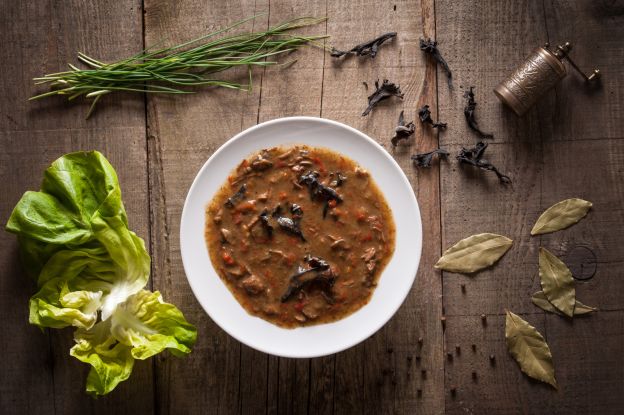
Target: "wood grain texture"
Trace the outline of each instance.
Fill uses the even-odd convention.
[[[435,37],[435,22],[433,2],[402,2],[380,5],[369,2],[329,3],[328,33],[332,34],[332,44],[340,48],[346,48],[389,31],[398,31],[399,37],[383,47],[374,61],[369,58],[349,58],[343,61],[327,60],[325,66],[322,116],[340,121],[359,129],[375,139],[391,153],[406,173],[415,189],[420,204],[425,236],[421,264],[416,281],[409,296],[394,318],[370,339],[355,347],[336,356],[334,408],[336,413],[442,413],[444,403],[440,394],[443,384],[442,362],[441,293],[441,281],[432,266],[440,253],[439,230],[439,188],[437,167],[417,173],[411,164],[409,155],[437,147],[437,136],[429,129],[422,129],[418,124],[416,134],[408,143],[393,149],[390,142],[400,111],[404,109],[408,121],[416,119],[418,108],[427,102],[435,113],[437,107],[435,66],[424,58],[419,49],[418,40],[421,36]],[[366,98],[371,92],[376,79],[388,79],[400,85],[406,97],[402,102],[390,100],[378,106],[366,118],[360,115],[366,105]],[[423,337],[423,345],[418,347],[418,337]],[[420,374],[423,369],[428,373],[424,380]],[[368,90],[362,83],[368,83]]]
[[[27,323],[27,300],[35,286],[21,273],[14,236],[0,232],[0,308],[4,323],[0,344],[8,363],[0,373],[0,413],[316,414],[565,413],[618,414],[624,406],[624,283],[621,277],[624,212],[623,70],[624,6],[621,1],[524,0],[515,2],[430,0],[393,2],[304,0],[163,1],[137,0],[90,2],[40,2],[0,2],[0,30],[6,45],[0,52],[0,184],[4,196],[0,202],[0,219],[4,223],[23,191],[39,187],[43,168],[68,151],[96,149],[102,151],[117,169],[132,229],[147,240],[152,258],[152,284],[198,328],[198,344],[189,356],[180,360],[165,353],[136,366],[132,377],[109,396],[94,401],[83,393],[87,368],[67,355],[72,343],[71,330],[41,332]],[[412,291],[395,316],[374,336],[343,353],[316,359],[283,359],[257,352],[231,338],[208,318],[192,294],[183,271],[179,248],[179,220],[186,192],[199,167],[225,140],[256,123],[288,115],[322,116],[351,125],[369,135],[387,149],[407,174],[419,201],[425,237],[420,268]],[[328,22],[304,31],[332,35],[328,44],[344,49],[388,31],[398,31],[398,37],[382,46],[376,59],[351,57],[335,60],[315,47],[297,52],[294,65],[255,70],[252,93],[210,88],[182,98],[111,95],[89,121],[83,120],[88,104],[51,99],[32,103],[25,100],[37,91],[30,78],[63,69],[79,50],[105,60],[125,57],[157,42],[178,43],[260,12],[267,12],[245,28],[264,29],[270,24],[300,15],[328,16]],[[587,88],[573,72],[521,119],[501,105],[491,89],[533,50],[545,42],[574,44],[571,56],[586,72],[596,66],[604,73],[600,86]],[[576,283],[577,299],[601,311],[570,320],[540,311],[529,298],[540,287],[537,269],[539,245],[570,262],[574,247],[585,246],[597,256],[596,274],[591,280]],[[542,333],[552,349],[559,391],[525,377],[507,352],[504,337],[505,308],[519,314]],[[470,277],[432,269],[443,250],[464,237],[481,232],[496,232],[514,239],[513,248],[493,267]],[[483,130],[495,133],[485,157],[511,176],[514,185],[503,188],[493,174],[459,166],[453,157],[462,146],[472,146],[478,139],[465,123],[463,92],[475,85],[478,121]],[[581,197],[595,204],[587,217],[567,230],[533,238],[528,233],[543,209],[568,197]],[[360,116],[376,79],[400,83],[406,99],[385,101],[365,118]],[[419,37],[434,37],[454,73],[452,90],[447,86],[445,73],[418,49]],[[439,147],[448,149],[452,156],[427,170],[412,167],[409,155]],[[390,141],[400,111],[417,124],[415,136],[393,150]],[[428,103],[434,118],[449,124],[440,134],[417,121],[417,109]],[[247,74],[242,69],[223,76],[244,80]]]
[[[439,87],[440,120],[449,123],[448,131],[441,139],[441,144],[454,156],[462,147],[471,147],[480,139],[468,128],[463,112],[465,101],[463,95],[468,87],[474,86],[477,104],[476,115],[481,130],[494,133],[485,157],[512,178],[513,186],[502,186],[493,174],[457,164],[453,158],[441,171],[441,208],[443,250],[463,238],[479,232],[494,232],[514,239],[514,246],[495,266],[471,276],[443,272],[444,305],[447,315],[445,350],[452,355],[445,360],[445,396],[447,413],[498,413],[507,414],[540,412],[538,403],[547,402],[554,391],[550,387],[536,384],[525,378],[507,351],[504,339],[504,310],[508,309],[528,320],[550,340],[543,329],[545,318],[541,312],[529,317],[523,313],[536,311],[530,300],[531,293],[536,291],[538,239],[529,235],[535,217],[533,211],[541,212],[541,191],[543,174],[542,141],[550,132],[549,118],[554,100],[552,92],[521,120],[501,104],[491,91],[530,51],[547,40],[542,3],[536,2],[455,2],[437,1],[436,6],[436,25],[440,47],[454,73],[454,90]],[[455,350],[457,344],[462,352],[458,355]],[[487,315],[484,323],[481,314]]]
[[[552,201],[564,199],[563,195],[581,195],[594,204],[586,223],[581,222],[564,231],[542,236],[541,243],[569,263],[575,246],[585,246],[595,253],[597,261],[596,275],[588,281],[575,283],[579,301],[594,302],[601,312],[571,322],[546,315],[545,328],[553,353],[557,353],[557,365],[561,393],[548,401],[553,405],[552,413],[579,412],[609,414],[619,413],[624,406],[624,364],[614,361],[614,356],[624,356],[624,341],[618,339],[624,327],[624,282],[621,278],[622,258],[620,247],[624,245],[624,210],[622,203],[624,192],[624,119],[613,114],[622,113],[623,56],[619,40],[624,39],[624,6],[621,2],[591,1],[568,2],[548,0],[545,4],[545,19],[549,37],[553,41],[570,41],[576,47],[570,56],[586,71],[598,66],[604,74],[601,84],[594,87],[585,85],[577,74],[571,72],[557,88],[552,135],[543,141],[544,177],[542,183],[543,207]]]
[[[284,67],[266,68],[263,75],[258,121],[262,122],[281,117],[299,115],[320,116],[323,93],[323,69],[326,56],[321,48],[306,48],[297,52],[294,64]],[[321,414],[323,402],[318,402],[319,396],[312,394],[313,389],[323,388],[323,384],[326,378],[321,377],[319,381],[312,375],[312,368],[323,371],[315,360],[278,358],[270,356],[268,360],[267,385],[267,406],[270,413],[306,414],[312,412]],[[297,16],[327,16],[326,0],[295,0],[290,2],[269,2],[269,24],[274,25]],[[312,27],[302,29],[301,33],[326,35],[327,27],[326,22]],[[267,357],[263,354],[253,351],[257,360]]]
[[[142,96],[129,97],[121,96],[103,100],[102,108],[88,121],[83,120],[89,105],[83,102],[71,104],[59,99],[28,103],[27,98],[37,92],[31,78],[65,69],[68,62],[76,63],[75,51],[82,51],[104,61],[134,54],[142,49],[141,1],[76,2],[1,2],[0,16],[4,45],[0,62],[0,79],[3,96],[0,100],[0,178],[3,197],[0,209],[0,220],[4,226],[12,209],[25,190],[38,190],[44,169],[59,156],[72,151],[97,149],[103,153],[117,169],[131,228],[148,241],[147,196],[144,103]],[[68,355],[73,343],[71,330],[48,330],[43,333],[28,324],[28,297],[34,293],[35,286],[22,272],[17,260],[17,244],[14,236],[1,232],[0,237],[0,261],[2,268],[0,310],[4,321],[0,344],[6,360],[5,367],[0,373],[0,406],[2,414],[71,413],[126,413],[151,412],[153,407],[152,371],[150,362],[136,365],[131,380],[121,384],[115,393],[96,402],[84,393],[88,367]]]
[[[177,305],[198,329],[198,340],[192,354],[182,360],[161,354],[156,360],[156,407],[160,413],[249,413],[252,408],[264,410],[266,399],[266,355],[261,355],[265,367],[259,367],[246,356],[239,343],[227,335],[206,315],[193,296],[183,271],[179,248],[179,222],[184,199],[196,172],[213,152],[251,120],[257,121],[258,104],[247,93],[222,89],[209,89],[181,100],[164,97],[149,97],[147,110],[148,140],[148,154],[150,177],[150,221],[152,229],[153,286],[161,291],[165,299]],[[172,44],[188,40],[263,11],[263,5],[250,1],[229,2],[187,1],[173,2],[145,1],[145,41],[148,46],[164,40]],[[245,79],[245,71],[231,76]],[[257,392],[251,400],[246,397]]]
[[[514,239],[514,247],[498,265],[473,277],[444,273],[444,303],[448,313],[445,347],[455,355],[446,364],[446,385],[456,387],[456,395],[446,394],[447,413],[616,413],[621,405],[621,370],[606,368],[612,354],[621,354],[621,344],[607,340],[622,327],[622,282],[611,278],[620,263],[615,247],[621,245],[621,209],[614,200],[621,200],[622,174],[621,168],[622,148],[616,137],[622,137],[622,121],[608,114],[621,106],[616,85],[621,83],[621,75],[611,68],[623,59],[608,39],[623,37],[617,30],[618,13],[614,13],[606,26],[595,19],[610,6],[585,2],[494,2],[482,3],[437,1],[436,5],[438,38],[445,53],[448,38],[450,66],[455,69],[457,86],[477,86],[477,118],[481,127],[495,136],[485,156],[504,171],[509,171],[515,184],[509,189],[500,188],[495,177],[474,178],[483,174],[453,166],[442,172],[442,221],[444,246],[473,233],[490,230],[502,233]],[[584,68],[604,66],[611,76],[603,81],[602,88],[586,88],[573,73],[551,91],[521,120],[501,105],[491,92],[492,88],[534,48],[547,41],[554,42],[574,41],[579,63]],[[599,272],[589,283],[576,283],[579,298],[604,304],[608,312],[570,322],[557,316],[546,315],[531,304],[529,296],[540,288],[537,273],[537,249],[541,244],[562,257],[575,246],[582,245],[591,248],[597,255]],[[560,388],[557,392],[522,375],[507,352],[504,342],[504,312],[506,308],[520,313],[543,333],[551,347]],[[550,235],[530,237],[529,230],[541,212],[557,201],[576,196],[586,198],[598,205],[587,222]],[[474,135],[465,128],[460,94],[440,90],[441,117],[455,133],[444,136],[443,142],[453,150],[474,140]],[[593,331],[607,333],[604,342],[590,335]],[[594,385],[611,381],[612,387],[594,389]],[[481,313],[487,314],[487,325],[480,322]],[[454,354],[454,345],[460,345],[461,355]],[[490,353],[496,357],[494,366],[489,359]],[[476,344],[477,352],[472,352],[471,344]]]

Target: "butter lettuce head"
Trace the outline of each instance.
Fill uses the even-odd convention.
[[[17,235],[20,246],[20,254],[26,270],[36,281],[38,290],[29,301],[29,322],[40,327],[60,328],[72,326],[77,328],[75,335],[76,344],[69,353],[92,367],[87,379],[87,391],[95,395],[104,395],[114,389],[117,384],[130,376],[135,359],[144,359],[167,349],[177,356],[189,353],[196,337],[195,328],[185,320],[181,312],[173,305],[164,303],[159,293],[144,290],[149,277],[150,259],[143,240],[129,229],[117,176],[114,169],[101,153],[94,151],[67,154],[54,162],[45,172],[40,191],[27,191],[14,208],[5,229]]]

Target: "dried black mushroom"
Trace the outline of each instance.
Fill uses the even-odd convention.
[[[413,162],[416,167],[422,167],[426,168],[430,167],[434,156],[437,154],[439,158],[445,158],[450,154],[445,150],[439,148],[430,152],[413,155],[412,154],[411,158]]]
[[[227,208],[232,208],[244,198],[247,189],[246,188],[246,184],[243,184],[236,193],[235,192],[232,196],[228,198],[224,204]]]
[[[280,216],[281,214],[282,208],[280,204],[278,204],[273,210],[271,214],[271,216],[275,218]]]
[[[290,234],[298,237],[305,242],[306,240],[300,227],[300,220],[303,214],[302,208],[298,205],[294,204],[291,207],[292,219],[282,215],[282,207],[278,204],[274,209],[271,214],[281,229]],[[264,210],[260,217],[263,222],[270,226],[268,216],[268,212],[264,215],[265,219],[261,216],[265,213]]]
[[[294,219],[296,218],[298,221],[303,215],[303,211],[300,205],[296,204],[293,203],[291,206],[291,213]]]
[[[431,116],[431,112],[429,109],[429,105],[424,105],[423,107],[418,110],[418,112],[419,118],[422,124],[426,123],[431,124],[432,128],[445,129],[447,126],[447,124],[438,122],[438,123],[434,122]]]
[[[290,218],[286,217],[277,217],[276,220],[281,229],[295,236],[298,236],[301,240],[305,242],[306,240],[300,228],[299,223]]]
[[[330,53],[332,57],[338,58],[348,54],[354,54],[357,56],[370,56],[371,58],[375,58],[379,47],[386,41],[396,37],[397,33],[395,32],[390,32],[382,35],[370,41],[362,43],[358,45],[347,51],[342,51],[332,47],[331,53]]]
[[[479,134],[481,138],[493,138],[493,135],[490,133],[485,133],[481,131],[475,118],[476,102],[474,98],[475,96],[473,91],[474,87],[469,87],[469,90],[464,93],[464,98],[468,99],[464,110],[464,114],[469,127],[471,129]]]
[[[323,259],[309,255],[304,258],[307,267],[299,265],[296,273],[289,277],[289,285],[281,298],[281,302],[286,302],[295,295],[306,288],[314,285],[320,288],[324,298],[331,304],[333,300],[332,288],[337,277],[333,272],[329,264]]]
[[[437,42],[430,39],[424,39],[420,38],[420,49],[426,53],[430,54],[443,68],[447,74],[447,78],[449,87],[453,86],[452,85],[452,73],[447,63],[442,56],[437,46]]]
[[[332,201],[336,204],[342,203],[342,197],[332,188],[321,183],[319,179],[320,174],[315,171],[309,171],[299,177],[298,181],[299,185],[304,184],[308,187],[310,194],[312,200],[319,200],[324,202],[323,217],[326,217],[329,206],[329,202]]]
[[[511,183],[511,179],[507,176],[501,173],[493,164],[482,158],[488,144],[483,142],[479,142],[471,149],[462,148],[456,157],[459,162],[463,164],[468,164],[481,169],[491,171],[495,173],[502,184],[507,184]]]
[[[395,135],[391,139],[392,145],[396,147],[401,140],[405,140],[415,132],[415,126],[413,121],[406,124],[404,118],[404,111],[401,111],[398,121],[398,125],[395,129]]]
[[[386,78],[383,82],[381,86],[379,86],[379,79],[375,83],[375,92],[368,97],[368,106],[362,114],[362,116],[368,115],[373,108],[380,102],[393,96],[403,99],[404,95],[400,90],[400,86],[390,82]]]
[[[263,228],[267,234],[268,238],[272,238],[273,232],[273,228],[269,221],[269,218],[268,211],[265,207],[261,213],[260,212],[259,218]]]

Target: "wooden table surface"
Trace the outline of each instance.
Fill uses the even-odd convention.
[[[0,358],[0,412],[7,414],[267,413],[352,414],[471,414],[615,414],[624,412],[624,116],[624,4],[621,0],[467,1],[436,0],[379,2],[368,0],[338,2],[322,0],[159,1],[155,0],[65,1],[1,1],[0,118],[0,221],[4,224],[23,191],[39,188],[43,170],[56,158],[69,151],[99,149],[117,169],[131,226],[146,241],[153,260],[150,286],[180,308],[199,331],[198,341],[191,355],[180,360],[165,353],[135,366],[133,376],[108,396],[94,401],[83,392],[87,367],[68,355],[72,342],[72,330],[40,330],[28,324],[28,299],[36,287],[21,271],[14,236],[0,232]],[[392,320],[371,338],[347,351],[323,358],[295,360],[266,355],[236,342],[207,317],[193,296],[182,269],[179,246],[179,221],[184,198],[197,170],[218,147],[235,134],[259,122],[290,115],[321,116],[351,125],[376,139],[392,154],[410,179],[420,205],[424,229],[424,248],[418,275],[410,295]],[[86,102],[70,104],[60,99],[27,102],[37,90],[31,78],[64,69],[80,50],[105,61],[126,57],[164,39],[176,43],[263,11],[269,12],[254,23],[256,29],[299,15],[329,16],[328,22],[305,30],[332,36],[328,44],[346,47],[388,31],[398,31],[398,39],[383,46],[376,60],[351,58],[338,62],[314,47],[297,53],[298,62],[289,67],[255,71],[253,93],[211,89],[184,98],[130,96],[106,97],[91,119],[85,120]],[[587,88],[575,73],[567,77],[522,119],[502,106],[491,90],[536,46],[568,40],[576,46],[571,55],[586,72],[597,66],[604,75],[600,88]],[[542,311],[531,304],[530,295],[539,289],[536,252],[541,245],[564,258],[576,246],[588,247],[598,257],[595,278],[576,284],[579,299],[601,311],[572,321]],[[512,177],[513,186],[501,187],[493,174],[459,167],[453,158],[427,170],[415,170],[409,155],[442,146],[454,154],[477,139],[464,122],[462,95],[467,86],[475,86],[478,119],[483,129],[495,133],[486,157]],[[504,339],[504,309],[518,313],[538,328],[550,344],[560,387],[558,391],[525,377],[507,352]],[[460,239],[479,232],[496,232],[514,238],[514,246],[498,265],[472,277],[433,270],[441,251]],[[528,231],[541,212],[556,201],[577,196],[595,203],[588,217],[567,231],[531,238]],[[440,135],[418,124],[412,144],[393,150],[388,143],[402,108],[410,121],[423,103],[431,106],[433,117],[449,124]],[[405,93],[404,102],[386,102],[367,117],[360,116],[373,83],[377,78],[398,82]],[[454,73],[454,88],[449,90],[444,73],[419,51],[418,40],[423,36],[435,38]]]

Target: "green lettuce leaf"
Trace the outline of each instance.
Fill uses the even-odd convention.
[[[29,319],[31,323],[41,327],[60,328],[74,326],[76,343],[69,354],[92,366],[87,379],[87,392],[94,395],[105,395],[130,376],[135,359],[145,359],[166,349],[179,356],[190,352],[196,338],[196,330],[175,306],[163,302],[160,293],[143,290],[149,278],[150,260],[143,240],[128,228],[128,222],[116,173],[110,164],[99,152],[72,153],[59,158],[46,170],[40,192],[27,191],[16,206],[6,226],[6,230],[17,235],[24,268],[37,282],[38,291],[31,297]]]
[[[39,292],[32,297],[30,303],[30,322],[43,327],[61,328],[70,325],[83,328],[90,328],[97,319],[97,313],[101,308],[102,320],[109,318],[116,306],[144,287],[148,281],[150,268],[150,259],[142,239],[128,229],[127,216],[121,200],[121,193],[116,174],[109,162],[99,152],[80,152],[66,155],[57,160],[45,172],[40,192],[26,192],[16,206],[7,224],[7,230],[19,235],[21,254],[29,273],[38,275]],[[75,290],[81,299],[79,303],[67,300]]]
[[[44,173],[44,177],[40,192],[26,191],[14,209],[6,226],[6,230],[19,236],[21,249],[29,250],[25,256],[43,266],[53,253],[61,249],[73,249],[97,239],[96,230],[93,223],[115,219],[128,228],[127,217],[121,199],[121,193],[116,173],[110,164],[100,152],[94,151],[71,153],[56,160]]]

